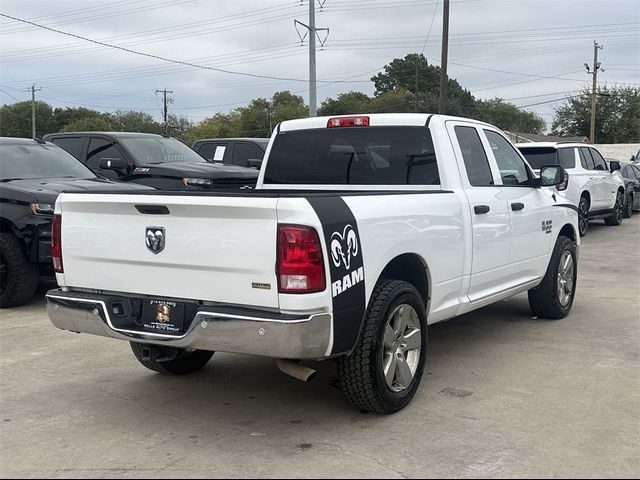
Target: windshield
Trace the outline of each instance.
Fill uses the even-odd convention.
[[[95,174],[74,157],[61,148],[51,145],[36,144],[31,145],[0,145],[0,180],[21,179],[60,178],[71,178],[88,179],[97,178]]]
[[[551,147],[519,147],[519,149],[525,157],[532,168],[538,170],[547,165],[559,165],[566,169],[575,168],[575,156],[573,148],[562,148],[558,149]]]
[[[340,185],[349,184],[372,185],[436,185],[440,183],[436,158],[429,130],[424,127],[348,127],[315,129],[283,132],[277,135],[269,157],[265,174],[265,183],[276,184],[311,184]]]
[[[176,139],[160,137],[133,137],[129,138],[120,138],[119,142],[127,148],[133,156],[137,164],[179,163],[206,163],[206,160],[190,148]]]

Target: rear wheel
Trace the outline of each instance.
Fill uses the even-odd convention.
[[[578,207],[579,225],[579,234],[581,237],[585,236],[588,230],[589,224],[588,214],[589,210],[589,202],[586,197],[582,196],[580,199]]]
[[[23,246],[20,242],[13,234],[7,233],[0,233],[0,308],[4,308],[22,305],[28,302],[33,296],[38,286],[39,276],[38,265],[29,262],[24,252]]]
[[[161,373],[167,374],[182,375],[194,372],[203,368],[214,355],[214,351],[196,350],[189,350],[157,346],[135,342],[130,342],[131,348],[136,358],[142,365],[151,370]]]
[[[616,202],[615,200],[614,210],[611,216],[605,218],[605,224],[609,226],[620,226],[623,220],[624,201],[624,197],[623,193],[619,191],[616,196]]]
[[[528,292],[529,303],[533,314],[539,317],[553,319],[560,319],[566,317],[571,309],[575,295],[577,276],[577,268],[576,245],[574,241],[561,235],[557,241],[549,263],[547,271],[540,285]]]
[[[423,373],[426,355],[427,325],[424,303],[415,287],[407,282],[395,280],[381,280],[375,288],[365,316],[364,328],[353,353],[338,360],[338,372],[346,396],[355,407],[365,411],[388,414],[397,412],[408,405],[417,390]]]
[[[626,197],[626,201],[624,211],[624,218],[629,218],[632,216],[633,212],[633,205],[634,199],[632,194],[630,194]]]

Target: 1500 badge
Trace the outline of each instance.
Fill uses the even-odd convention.
[[[550,234],[552,231],[552,220],[544,220],[546,221],[542,221],[542,231],[547,234]]]

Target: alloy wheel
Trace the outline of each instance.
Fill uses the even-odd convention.
[[[411,384],[418,368],[422,346],[422,338],[419,318],[413,307],[407,304],[401,304],[395,308],[389,316],[385,325],[382,352],[383,370],[387,386],[394,392],[401,392],[407,389]]]

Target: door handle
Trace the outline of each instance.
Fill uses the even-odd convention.
[[[525,206],[523,203],[517,202],[516,203],[512,203],[511,206],[512,211],[516,211],[523,210]]]
[[[476,205],[475,207],[474,205],[474,210],[475,214],[484,214],[489,212],[490,211],[490,207],[486,205]]]

